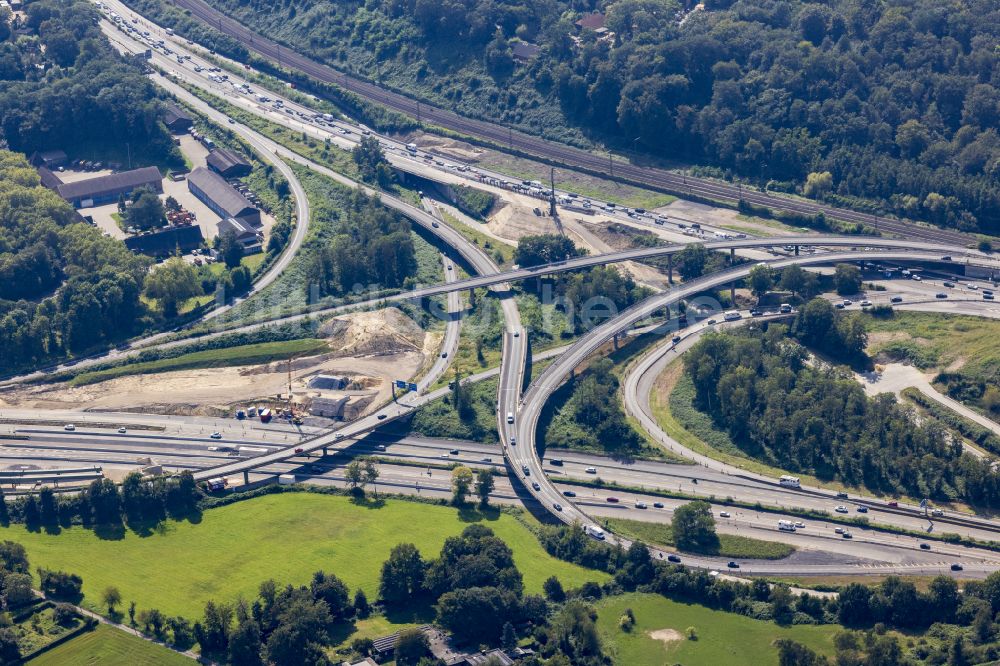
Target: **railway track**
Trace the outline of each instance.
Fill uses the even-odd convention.
[[[423,121],[523,153],[560,166],[673,193],[731,202],[743,200],[754,205],[809,215],[820,214],[846,222],[864,224],[879,231],[916,239],[967,246],[976,242],[974,237],[958,231],[930,228],[913,223],[781,196],[775,196],[704,178],[696,178],[659,169],[618,162],[612,167],[607,158],[587,151],[522,133],[490,122],[465,117],[448,110],[423,103],[321,64],[287,47],[282,47],[200,0],[172,0],[175,5],[241,43],[251,51],[325,83],[331,83],[371,101],[412,117],[420,116]]]

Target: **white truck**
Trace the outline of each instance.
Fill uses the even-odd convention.
[[[778,520],[778,530],[782,531],[793,532],[796,530],[795,524],[791,521],[787,520]]]
[[[793,488],[797,489],[801,488],[800,478],[788,475],[782,475],[779,479],[779,484],[783,487]]]
[[[605,532],[599,527],[595,525],[586,525],[584,528],[585,533],[589,536],[597,540],[605,540]]]

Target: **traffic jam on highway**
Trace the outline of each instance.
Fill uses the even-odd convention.
[[[344,483],[337,465],[316,462],[312,454],[339,455],[367,441],[383,424],[409,414],[428,399],[415,392],[331,433],[293,423],[294,414],[270,424],[271,412],[245,412],[239,433],[195,419],[161,428],[177,428],[177,435],[137,433],[131,423],[117,426],[118,442],[104,426],[83,429],[74,423],[13,429],[14,442],[3,445],[0,456],[26,461],[13,487],[49,482],[37,463],[62,459],[120,467],[134,463],[135,455],[154,457],[173,469],[191,469],[214,490],[224,490],[242,473],[245,484],[253,474],[328,483]],[[579,339],[521,394],[528,344],[512,301],[505,304],[506,330],[497,413],[501,452],[508,463],[509,499],[518,502],[514,479],[530,489],[529,495],[559,520],[579,523],[591,538],[629,544],[600,525],[600,517],[628,512],[630,516],[655,516],[677,505],[668,498],[674,484],[685,494],[726,498],[733,470],[681,474],[672,464],[639,473],[596,460],[569,464],[561,458],[549,458],[547,467],[537,455],[534,438],[541,407],[574,368],[605,342],[663,305],[681,300],[684,291],[655,298]],[[949,515],[925,503],[918,507],[802,486],[799,479],[788,475],[777,479],[742,475],[749,504],[794,502],[796,506],[827,513],[831,519],[805,522],[792,513],[758,512],[752,519],[744,509],[713,507],[723,530],[748,533],[765,529],[826,543],[837,538],[842,553],[855,553],[866,544],[874,549],[903,548],[932,556],[893,563],[898,567],[963,569],[959,562],[932,559],[964,555],[960,549],[899,534],[889,535],[845,518],[877,516],[881,524],[930,533],[937,521],[974,539],[992,538],[1000,527],[991,520]],[[214,56],[110,2],[96,2],[111,26],[145,48],[153,63],[172,76],[200,86],[257,115],[349,148],[373,131],[306,105],[307,95],[281,95],[220,66]],[[865,274],[886,284],[906,280],[912,285],[875,300],[858,301],[857,308],[870,308],[884,300],[893,305],[948,299],[960,290],[965,300],[994,301],[993,285],[984,279],[962,277],[941,267],[962,262],[994,268],[981,257],[971,256],[958,246],[943,255],[938,244],[921,254],[919,245],[858,237],[854,244],[869,242],[873,260],[807,242],[758,241],[755,248],[780,258],[773,265],[819,265],[828,257],[856,261]],[[395,166],[444,182],[472,181],[558,204],[566,209],[664,229],[703,241],[753,241],[747,235],[672,215],[595,200],[533,180],[521,180],[425,152],[415,143],[377,136]],[[595,478],[599,473],[631,481],[632,473],[649,493],[582,490],[564,480]],[[433,446],[409,444],[398,451],[416,460],[436,458],[425,470],[431,478],[433,465],[450,464],[466,455],[466,445],[435,454]],[[410,467],[393,465],[389,456],[390,484],[422,491],[447,493],[447,486],[436,488]],[[998,566],[1000,559],[984,549],[963,553],[981,572]],[[702,322],[702,328],[742,321],[744,314],[734,309]],[[475,450],[466,464],[499,469],[493,456]],[[772,311],[750,310],[749,317],[795,314],[789,304]],[[723,276],[708,276],[705,289],[732,281],[735,268]],[[692,557],[687,563],[708,568],[720,566],[717,560]],[[839,310],[855,307],[854,301],[845,298],[834,303]],[[442,294],[464,288],[459,280],[440,289]],[[377,453],[392,453],[398,447],[376,444]],[[679,554],[662,551],[657,555],[679,563]],[[671,332],[670,344],[676,351],[683,338]],[[444,352],[438,362],[438,373],[450,362]],[[73,468],[73,474],[95,474],[93,468]],[[67,476],[68,486],[85,478]],[[741,563],[729,560],[727,568],[738,569]],[[489,285],[507,278],[497,273]],[[878,242],[898,250],[879,250]]]

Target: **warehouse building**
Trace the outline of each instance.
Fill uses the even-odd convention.
[[[252,170],[252,165],[240,154],[225,148],[216,148],[210,152],[206,159],[207,166],[213,171],[217,173],[226,179],[238,178],[248,176]]]
[[[203,167],[198,167],[190,173],[187,180],[189,190],[210,209],[223,219],[232,218],[246,222],[256,228],[261,226],[260,211],[256,208],[240,193],[220,175]]]
[[[56,189],[57,193],[76,208],[87,208],[115,202],[123,195],[127,196],[137,189],[147,187],[158,193],[162,193],[162,175],[157,167],[151,166],[137,169],[59,185]]]
[[[68,160],[67,154],[61,150],[52,150],[48,151],[42,151],[33,153],[29,161],[33,166],[54,169],[67,164]]]

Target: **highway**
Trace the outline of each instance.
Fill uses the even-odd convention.
[[[755,205],[812,215],[822,212],[826,216],[928,241],[965,245],[975,243],[974,237],[952,230],[939,229],[826,205],[796,198],[772,195],[713,180],[693,177],[661,169],[620,162],[611,167],[607,156],[587,151],[522,133],[490,122],[471,119],[426,103],[419,103],[415,100],[372,83],[352,77],[317,62],[252,31],[200,0],[173,0],[174,4],[243,44],[249,50],[273,62],[280,62],[283,67],[296,70],[322,82],[334,84],[373,102],[421,120],[428,126],[438,126],[483,140],[502,149],[504,146],[552,164],[670,192],[733,202],[742,199]]]

